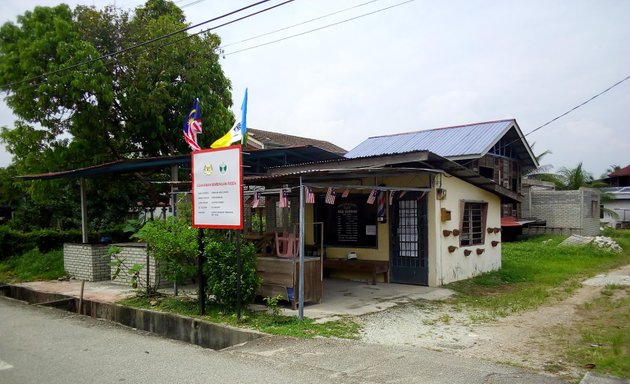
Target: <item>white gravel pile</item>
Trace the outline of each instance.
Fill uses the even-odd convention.
[[[609,237],[603,236],[588,236],[572,235],[560,244],[562,245],[583,245],[592,244],[600,248],[609,250],[618,253],[622,252],[622,248],[616,241]]]

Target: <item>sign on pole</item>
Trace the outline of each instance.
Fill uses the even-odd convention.
[[[242,174],[242,150],[240,144],[228,147],[198,151],[192,153],[192,175],[193,227],[200,228],[231,229],[243,229]]]

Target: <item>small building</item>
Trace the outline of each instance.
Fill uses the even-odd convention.
[[[607,225],[617,228],[630,228],[630,165],[629,165],[610,174],[602,181],[610,186],[602,189],[606,194],[607,198],[602,201],[602,207],[614,214],[610,214],[604,211],[601,216],[602,222]]]

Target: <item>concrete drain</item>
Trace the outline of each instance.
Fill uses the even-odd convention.
[[[153,333],[161,336],[194,344],[203,347],[218,350],[266,336],[264,334],[206,322],[195,319],[177,315],[127,307],[115,304],[103,303],[83,299],[81,314],[118,323],[126,326]],[[33,305],[52,307],[76,313],[80,299],[58,294],[39,292],[25,287],[0,284],[0,295],[29,303]]]

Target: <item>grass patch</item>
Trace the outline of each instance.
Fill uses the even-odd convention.
[[[601,296],[597,299],[580,307],[578,311],[578,320],[571,329],[563,329],[561,333],[576,335],[579,337],[568,338],[568,349],[567,358],[577,366],[583,367],[594,364],[593,370],[600,373],[626,378],[630,378],[630,320],[630,287],[608,286],[603,291]]]
[[[14,256],[0,262],[0,281],[8,283],[15,282],[56,279],[66,275],[63,264],[63,251],[59,250],[42,253],[36,248],[19,256]]]
[[[359,335],[360,325],[348,318],[324,323],[316,323],[311,319],[300,320],[294,316],[275,315],[266,311],[254,311],[246,310],[242,312],[241,321],[237,321],[236,314],[231,312],[226,312],[212,305],[207,305],[207,316],[198,316],[199,310],[197,300],[192,298],[163,296],[159,297],[147,297],[139,296],[120,301],[119,304],[127,306],[180,314],[205,320],[210,322],[248,328],[271,334],[307,338],[312,338],[316,336],[327,337],[333,337],[349,339],[357,339]]]
[[[564,299],[580,286],[580,281],[601,272],[630,263],[630,231],[609,230],[606,235],[614,238],[624,249],[623,254],[615,253],[592,246],[560,246],[565,237],[559,236],[539,236],[526,241],[502,244],[502,266],[501,270],[484,274],[468,280],[452,283],[446,286],[457,292],[453,302],[488,311],[494,316],[505,316],[511,313],[535,308],[552,299]]]

